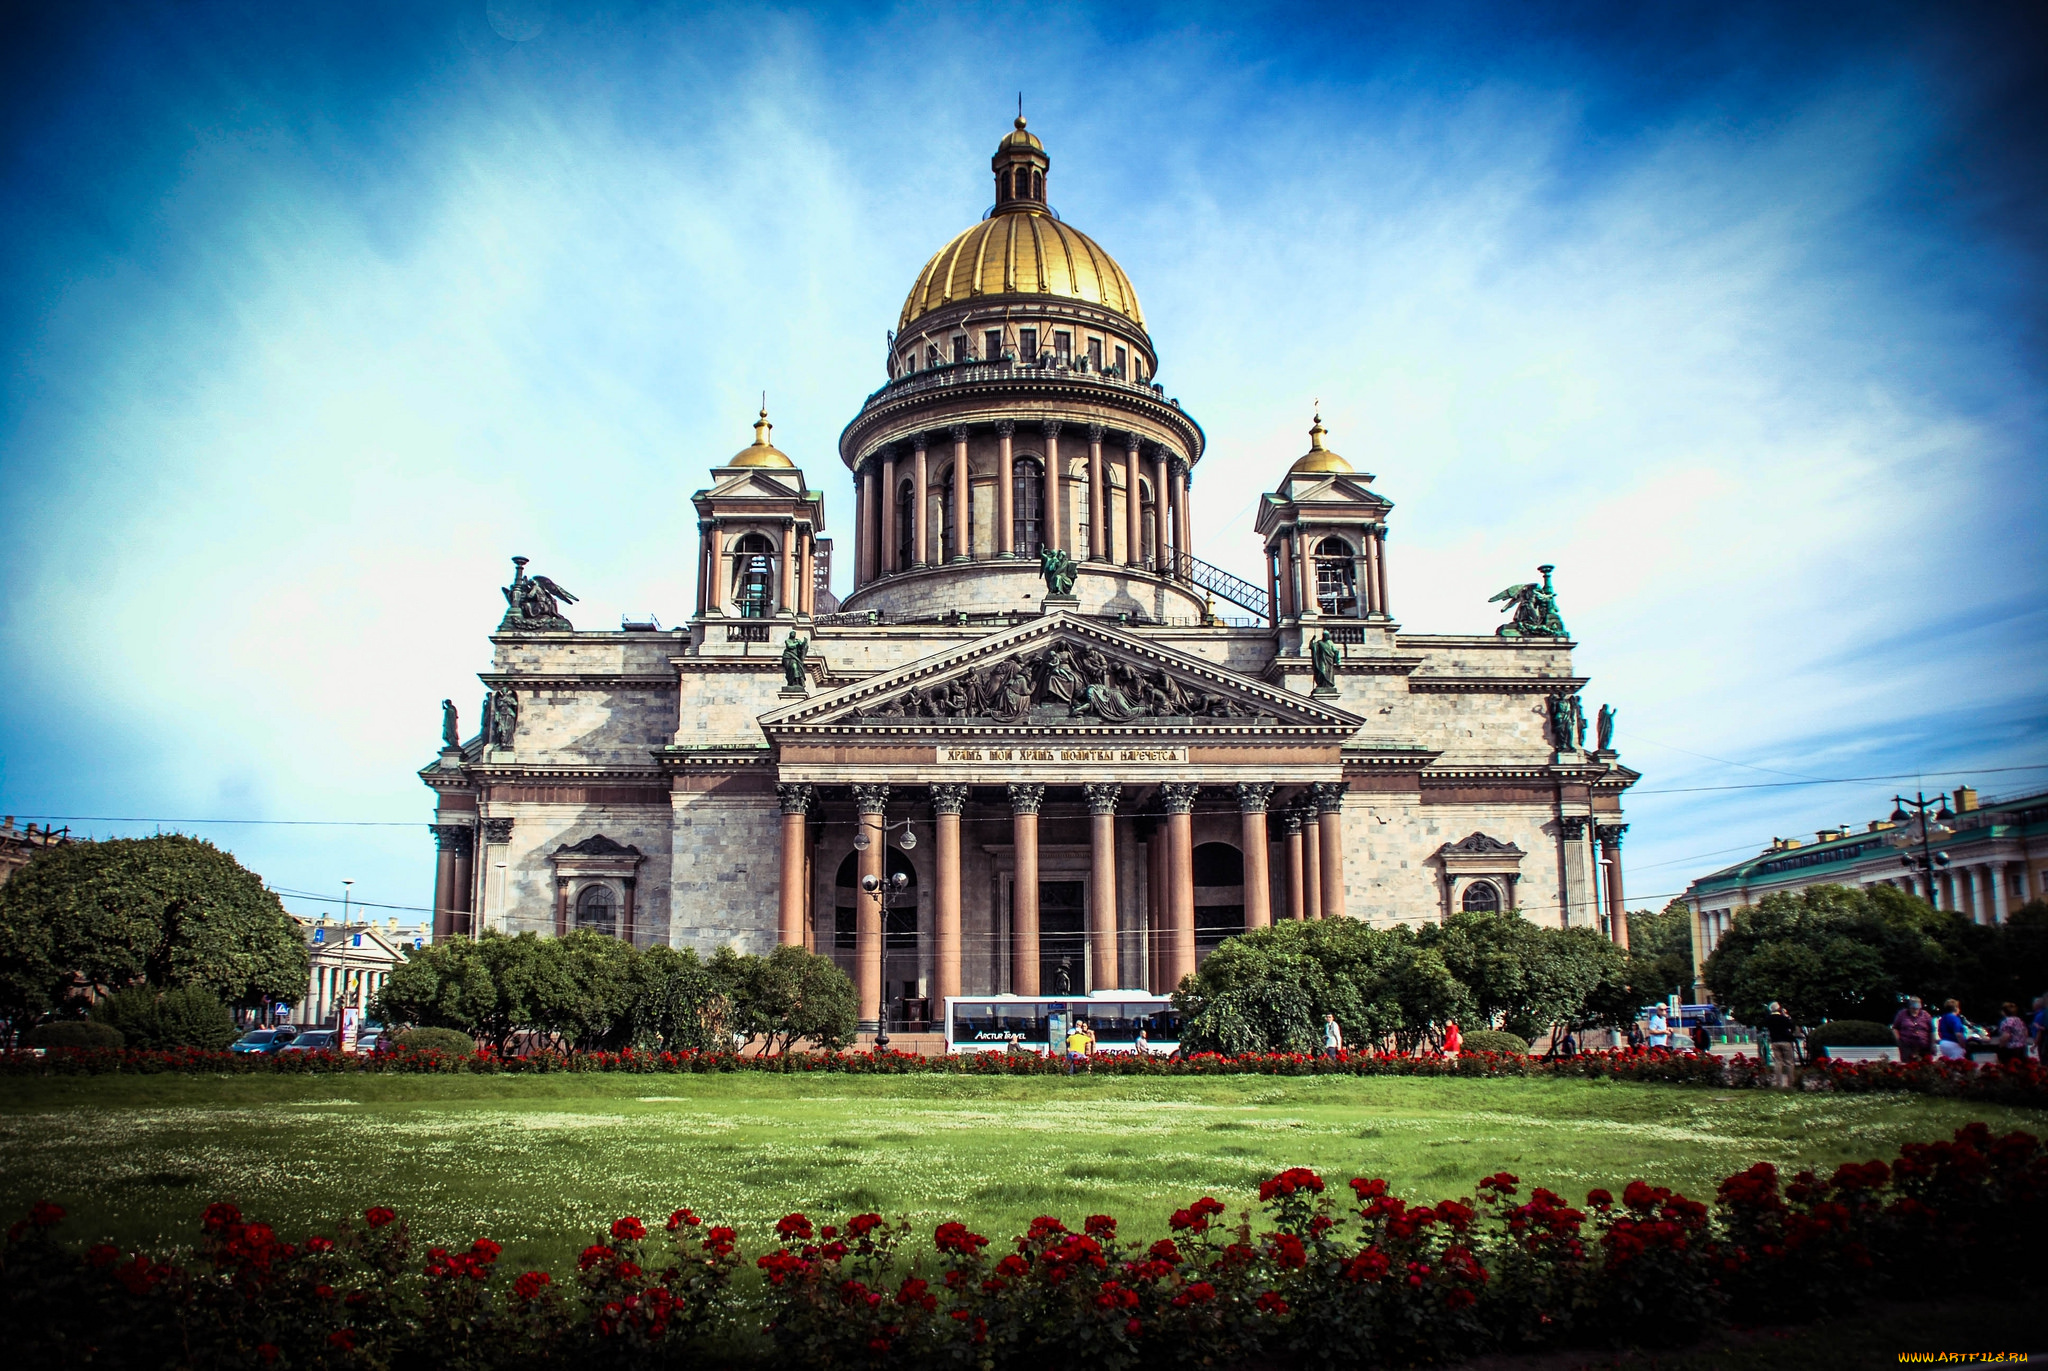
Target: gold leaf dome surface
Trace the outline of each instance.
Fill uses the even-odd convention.
[[[1353,473],[1355,469],[1340,455],[1324,446],[1323,437],[1327,431],[1317,414],[1310,431],[1311,449],[1291,465],[1289,475],[1307,475]]]
[[[1122,268],[1096,242],[1037,207],[1004,209],[959,234],[932,256],[920,273],[903,306],[897,330],[901,333],[920,317],[946,305],[979,296],[1035,294],[1082,301],[1120,313],[1143,329],[1144,319],[1135,290]]]
[[[764,406],[755,425],[755,438],[754,443],[740,450],[726,465],[730,467],[777,468],[794,468],[795,464],[786,454],[772,445],[768,437],[773,428]]]

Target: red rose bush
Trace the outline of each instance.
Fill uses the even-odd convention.
[[[176,1260],[97,1244],[76,1252],[58,1243],[63,1209],[43,1201],[9,1229],[0,1257],[0,1306],[17,1364],[202,1367],[502,1368],[647,1366],[1034,1367],[1077,1359],[1093,1367],[1415,1365],[1494,1352],[1684,1342],[1737,1315],[1748,1325],[1844,1310],[1863,1300],[1984,1291],[2028,1270],[2029,1241],[2048,1214],[2048,1153],[2033,1135],[1970,1125],[1945,1142],[1907,1145],[1897,1157],[1789,1177],[1762,1163],[1722,1180],[1711,1205],[1638,1180],[1573,1201],[1503,1171],[1480,1180],[1469,1195],[1421,1203],[1368,1176],[1336,1183],[1305,1167],[1278,1172],[1234,1218],[1215,1196],[1201,1196],[1167,1217],[1165,1238],[1129,1238],[1113,1216],[1040,1217],[1006,1243],[949,1220],[920,1242],[909,1224],[868,1211],[833,1220],[792,1212],[749,1260],[736,1231],[680,1207],[660,1223],[626,1214],[596,1233],[567,1273],[502,1271],[495,1240],[419,1248],[403,1218],[386,1205],[294,1242],[224,1202],[203,1211],[198,1248]]]

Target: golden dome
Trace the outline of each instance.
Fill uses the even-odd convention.
[[[1326,431],[1317,412],[1310,432],[1312,448],[1290,466],[1289,475],[1304,475],[1353,473],[1354,469],[1345,458],[1324,446],[1323,437]]]
[[[1043,145],[1040,139],[1027,131],[1025,118],[1020,114],[1015,118],[1013,131],[1002,139],[998,146],[998,156],[1002,151],[1014,148],[1025,148],[1035,151],[1043,152]]]
[[[740,450],[726,465],[730,467],[779,468],[794,468],[795,464],[787,455],[772,445],[767,438],[773,428],[764,405],[755,426],[755,438],[754,443]]]
[[[974,297],[1010,294],[1053,296],[1089,302],[1120,313],[1142,328],[1145,322],[1134,288],[1121,267],[1087,235],[1060,222],[1039,206],[1000,211],[956,236],[927,262],[907,298],[897,327],[900,334],[918,317],[949,304]]]

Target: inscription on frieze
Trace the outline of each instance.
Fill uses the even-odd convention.
[[[1045,745],[1041,746],[939,746],[936,759],[942,764],[1045,763],[1089,765],[1184,764],[1190,759],[1187,746],[1158,746],[1138,747]]]

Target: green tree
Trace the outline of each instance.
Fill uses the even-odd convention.
[[[1962,989],[1958,979],[1970,959],[1984,960],[1984,946],[2001,936],[1994,930],[1975,930],[1961,916],[1932,909],[1927,903],[1887,885],[1855,888],[1820,884],[1797,892],[1768,895],[1752,907],[1739,910],[1702,970],[1704,981],[1738,1018],[1754,1021],[1774,998],[1796,1019],[1809,1024],[1828,1017],[1889,1021],[1901,996],[1914,993],[1935,1002]]]
[[[142,982],[163,990],[202,986],[225,1004],[250,1006],[303,995],[310,962],[302,930],[257,876],[210,843],[180,835],[75,844],[43,850],[0,889],[0,1010],[18,1027],[58,1010],[82,991],[101,994]]]
[[[117,991],[96,1002],[91,1011],[92,1020],[118,1030],[129,1048],[160,1050],[183,1048],[222,1050],[239,1035],[229,1010],[205,987],[191,986],[160,992],[144,984]]]
[[[1375,929],[1354,920],[1289,921],[1226,940],[1174,994],[1183,1019],[1182,1036],[1194,1049],[1226,1052],[1311,1051],[1321,1046],[1324,1014],[1334,1015],[1351,1047],[1418,1044],[1446,1018],[1469,1012],[1471,996],[1451,975],[1437,951],[1421,945],[1409,928]]]
[[[709,974],[693,950],[654,945],[640,952],[632,962],[631,1040],[637,1047],[667,1051],[701,1051],[711,1046],[703,1005],[715,993]]]
[[[851,979],[830,959],[794,945],[781,945],[759,962],[752,980],[748,1020],[766,1040],[767,1050],[787,1053],[801,1042],[810,1042],[823,1051],[837,1051],[853,1040],[857,1026],[857,995]]]
[[[1630,979],[1645,1001],[1666,999],[1670,994],[1690,995],[1694,979],[1692,943],[1693,912],[1682,899],[1673,899],[1660,911],[1639,910],[1626,913],[1631,958]]]
[[[519,1031],[549,1031],[568,996],[561,986],[561,961],[534,932],[510,936],[487,931],[475,940],[459,939],[411,950],[391,974],[372,1007],[382,1022],[458,1029],[503,1053]]]
[[[551,1036],[558,1047],[585,1050],[615,1050],[630,1043],[633,1030],[634,947],[620,939],[588,930],[579,930],[538,944],[534,954],[535,970],[532,993],[535,1022],[530,1026]]]

